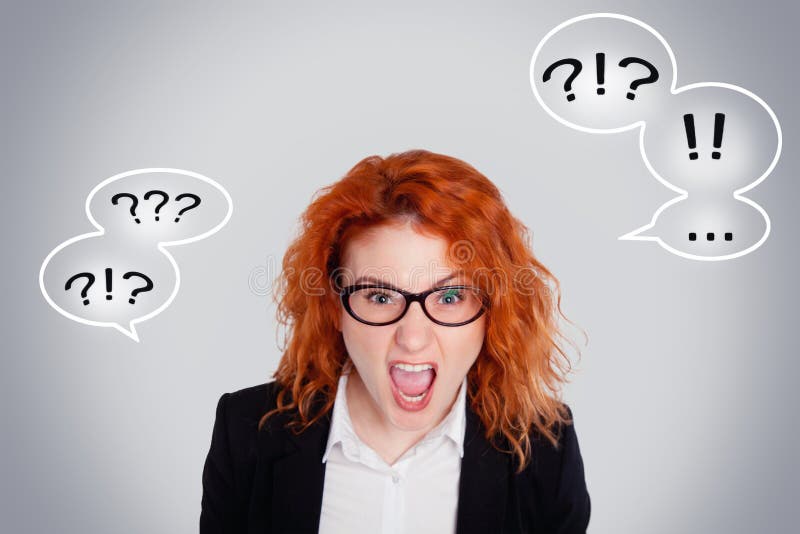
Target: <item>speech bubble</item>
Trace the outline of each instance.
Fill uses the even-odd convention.
[[[689,259],[710,261],[731,259],[750,253],[764,243],[770,232],[770,220],[765,210],[742,194],[759,184],[776,166],[782,147],[782,134],[777,117],[767,104],[752,92],[731,84],[712,82],[697,83],[677,88],[677,68],[674,55],[666,40],[647,24],[628,16],[608,13],[596,13],[570,19],[550,31],[537,46],[531,59],[530,80],[535,97],[547,113],[566,126],[588,133],[609,134],[640,128],[639,152],[650,173],[665,186],[680,194],[657,209],[650,223],[619,237],[620,240],[653,240],[670,252]]]
[[[114,328],[138,342],[135,325],[155,316],[168,307],[180,288],[180,273],[177,263],[165,247],[186,244],[203,239],[215,233],[227,223],[233,213],[231,196],[216,182],[197,173],[180,169],[148,168],[124,172],[103,181],[92,190],[86,200],[86,216],[98,231],[76,236],[60,244],[47,255],[40,269],[39,282],[43,296],[54,309],[66,317],[86,325]]]
[[[634,128],[647,116],[656,112],[670,96],[670,84],[675,76],[674,56],[666,42],[655,30],[633,18],[614,14],[592,14],[573,18],[559,25],[548,33],[537,46],[532,57],[530,72],[531,85],[535,96],[544,109],[556,120],[572,128],[591,133],[614,133]],[[569,65],[554,66],[565,59],[572,59],[580,69],[577,75],[568,83],[575,70]]]
[[[676,198],[661,207],[654,215],[651,223],[633,231],[620,238],[626,240],[655,241],[667,250],[679,256],[703,260],[713,257],[717,259],[729,259],[753,250],[762,244],[768,234],[769,220],[765,211],[759,206],[748,199],[744,198],[731,202],[689,196]]]

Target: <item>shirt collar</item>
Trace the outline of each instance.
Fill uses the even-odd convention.
[[[346,388],[349,372],[343,372],[339,379],[336,397],[334,403],[330,430],[325,452],[322,459],[323,464],[327,461],[329,453],[335,444],[341,442],[344,450],[356,451],[359,445],[363,443],[355,432],[350,415],[346,397]],[[465,375],[457,395],[456,400],[445,418],[422,439],[417,445],[443,436],[451,440],[459,450],[459,456],[463,458],[463,444],[466,425],[466,399],[467,379]]]

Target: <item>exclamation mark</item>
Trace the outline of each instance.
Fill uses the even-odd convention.
[[[598,85],[601,86],[604,84],[605,56],[605,53],[596,53],[596,59],[597,81]],[[597,87],[597,94],[601,95],[605,94],[605,87]]]
[[[107,293],[106,296],[106,300],[112,300],[112,294],[111,296],[112,286],[112,268],[105,268],[105,277],[106,289]]]
[[[695,151],[696,147],[696,143],[695,128],[694,123],[693,114],[684,114],[683,117],[686,133],[687,140],[689,149],[693,150],[689,154],[689,159],[694,160],[698,159],[698,153]]]
[[[714,137],[713,146],[717,149],[721,149],[721,144],[723,135],[725,116],[723,113],[715,113],[714,133]],[[722,154],[718,151],[712,151],[712,159],[720,159]]]

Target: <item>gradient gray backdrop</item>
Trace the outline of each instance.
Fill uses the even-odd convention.
[[[219,394],[267,381],[279,361],[274,310],[262,274],[273,276],[301,213],[317,189],[338,179],[362,157],[420,147],[464,158],[496,182],[513,212],[532,229],[535,253],[562,280],[564,312],[586,330],[590,339],[564,398],[573,408],[593,506],[590,533],[797,533],[798,465],[798,203],[798,9],[793,2],[529,2],[373,3],[287,2],[219,3],[4,2],[0,18],[3,275],[0,476],[0,531],[12,533],[185,533],[197,531],[203,466]],[[569,17],[600,11],[624,13],[649,23],[669,41],[678,63],[678,85],[707,81],[730,82],[755,92],[775,110],[785,134],[783,156],[772,174],[748,195],[769,212],[773,231],[764,246],[746,257],[724,262],[697,262],[671,255],[654,243],[620,242],[615,238],[650,221],[653,212],[674,194],[649,175],[638,153],[638,132],[593,136],[563,127],[538,106],[528,83],[529,61],[537,43],[552,28]],[[182,287],[170,308],[138,326],[139,345],[111,328],[88,327],[67,319],[48,306],[38,288],[38,271],[45,256],[66,238],[93,230],[83,213],[86,196],[96,184],[115,173],[145,167],[177,167],[217,179],[232,195],[235,210],[228,225],[207,240],[170,249],[181,269]]]

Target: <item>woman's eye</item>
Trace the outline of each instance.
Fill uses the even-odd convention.
[[[440,299],[441,304],[453,304],[457,303],[461,301],[463,296],[461,292],[457,290],[449,290],[441,294]]]
[[[385,293],[377,292],[373,292],[368,295],[368,300],[375,303],[380,304],[385,304],[390,302],[391,300],[390,296]]]

